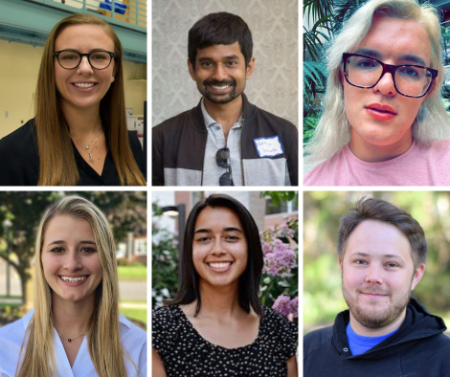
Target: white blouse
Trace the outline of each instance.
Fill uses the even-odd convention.
[[[147,377],[147,336],[146,332],[136,326],[120,314],[120,331],[122,346],[131,358],[138,368],[140,374],[136,374],[136,369],[130,360],[125,356],[123,356],[128,377]],[[21,319],[0,329],[0,377],[14,377],[22,343],[26,329],[32,317],[34,310],[32,310]],[[54,328],[53,338],[55,362],[57,367],[57,374],[52,377],[89,377],[98,376],[89,354],[86,337],[85,336],[80,347],[73,366],[71,367],[60,338]],[[22,359],[24,354],[25,346],[22,352]]]

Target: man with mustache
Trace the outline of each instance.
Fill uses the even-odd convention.
[[[341,218],[337,250],[342,277],[342,290],[349,309],[338,314],[333,326],[313,331],[304,337],[304,377],[311,377],[388,377],[413,376],[439,377],[450,375],[450,339],[442,333],[447,329],[442,319],[427,312],[423,306],[411,297],[411,292],[420,281],[424,273],[427,246],[423,230],[418,222],[408,213],[383,200],[362,198],[355,208]]]
[[[290,185],[298,185],[298,132],[295,126],[289,122],[265,111],[250,103],[244,93],[246,81],[253,73],[255,62],[252,53],[253,48],[252,35],[246,23],[238,16],[224,12],[210,14],[199,20],[189,31],[188,46],[188,62],[189,72],[203,97],[198,106],[164,122],[153,129],[153,138],[152,167],[153,185],[214,186],[228,186],[259,185],[269,186]]]

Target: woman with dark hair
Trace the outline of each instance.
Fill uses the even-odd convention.
[[[154,310],[152,326],[153,346],[152,354],[153,362],[152,373],[153,377],[213,376],[239,376],[292,377],[298,375],[295,356],[297,337],[295,326],[280,314],[260,305],[258,297],[260,280],[263,267],[263,257],[258,228],[250,213],[241,203],[227,195],[215,194],[196,204],[189,216],[185,230],[179,290],[177,295],[170,305]]]
[[[53,28],[44,47],[36,92],[36,117],[0,141],[0,185],[45,185],[49,186],[62,185],[68,186],[81,185],[145,185],[144,171],[145,163],[141,145],[137,137],[127,132],[122,65],[122,46],[112,27],[104,20],[88,14],[75,14],[62,20]]]

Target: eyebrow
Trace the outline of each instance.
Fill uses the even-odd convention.
[[[56,240],[46,245],[48,246],[52,245],[56,245],[65,244],[66,242],[62,240]],[[88,240],[84,240],[79,242],[81,244],[88,244],[95,245],[97,244],[93,241]]]
[[[240,58],[237,55],[233,54],[234,55],[229,55],[222,58],[221,60],[237,60]],[[200,63],[204,62],[208,62],[213,61],[215,60],[211,57],[203,57],[199,58],[199,60]]]
[[[200,228],[194,232],[194,234],[201,233],[209,233],[213,232],[213,230],[209,228]],[[242,233],[244,232],[240,229],[235,227],[226,227],[228,228],[224,228],[223,231],[228,232],[232,231],[236,231]]]
[[[426,65],[425,61],[421,58],[415,55],[411,54],[405,54],[398,57],[399,62],[400,61],[405,61],[423,66],[427,66]],[[370,57],[380,60],[381,60],[382,56],[381,55],[378,51],[370,49],[362,48],[360,48],[352,53],[364,55]]]
[[[88,53],[101,52],[109,52],[108,50],[100,48],[93,48],[95,49],[91,49]],[[81,54],[81,52],[79,50],[70,48],[65,48],[67,49],[57,50],[60,51],[67,51],[76,52]]]
[[[403,260],[403,258],[401,256],[393,254],[383,254],[382,257],[393,259],[398,259]],[[371,255],[367,253],[361,252],[357,252],[351,255],[353,256],[357,256],[370,257]]]

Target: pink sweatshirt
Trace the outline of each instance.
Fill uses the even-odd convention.
[[[360,160],[353,154],[348,145],[344,146],[330,158],[326,160],[304,175],[304,186],[450,186],[450,140],[432,142],[431,146],[424,146],[414,141],[409,150],[403,154],[388,161],[371,163]]]

